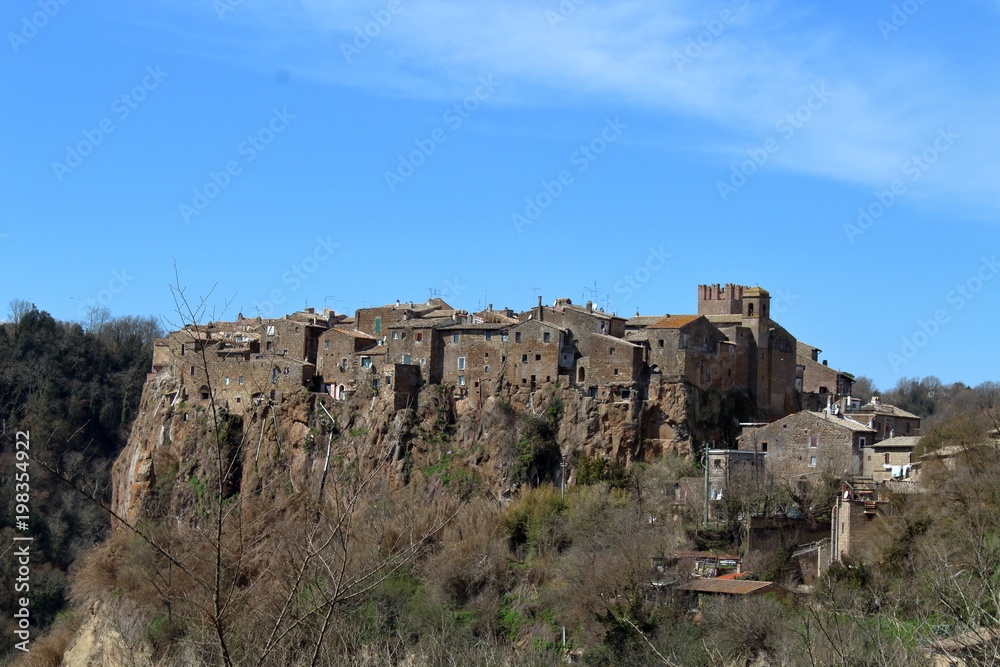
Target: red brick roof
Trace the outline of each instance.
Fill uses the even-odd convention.
[[[680,328],[701,317],[701,315],[673,315],[665,317],[653,324],[649,325],[649,328]]]

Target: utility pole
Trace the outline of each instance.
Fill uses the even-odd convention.
[[[560,464],[561,472],[561,497],[565,499],[566,487],[566,476],[567,462],[565,456],[562,456]]]
[[[703,525],[707,527],[709,520],[709,466],[708,443],[704,443],[702,460],[704,468],[704,508]]]

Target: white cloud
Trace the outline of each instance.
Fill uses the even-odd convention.
[[[880,8],[873,8],[869,35],[848,35],[843,26],[826,25],[816,12],[789,3],[740,0],[712,4],[642,0],[608,3],[592,0],[506,1],[398,0],[402,8],[348,64],[341,49],[389,3],[313,0],[244,0],[225,20],[247,29],[242,57],[263,65],[277,55],[292,60],[295,74],[396,96],[451,99],[482,74],[491,73],[505,84],[494,103],[514,105],[557,105],[608,101],[707,121],[705,136],[715,128],[737,138],[724,145],[705,139],[703,150],[718,153],[723,166],[774,133],[776,122],[805,103],[813,86],[823,83],[833,94],[783,146],[772,163],[783,169],[876,186],[894,177],[912,152],[924,149],[939,127],[952,126],[964,136],[953,161],[942,160],[919,184],[923,189],[989,201],[1000,173],[997,133],[986,121],[997,107],[998,97],[989,81],[956,83],[945,57],[886,48],[874,24]],[[553,25],[552,15],[562,6],[576,9]],[[233,57],[231,40],[225,44],[225,57]]]

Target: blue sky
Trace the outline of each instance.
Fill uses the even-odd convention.
[[[1,5],[4,154],[0,174],[4,206],[0,223],[1,299],[27,298],[60,319],[82,319],[87,303],[105,305],[115,314],[149,314],[172,319],[174,264],[190,294],[211,294],[219,317],[290,312],[307,304],[349,312],[366,305],[440,295],[457,307],[529,308],[534,297],[590,299],[623,315],[694,312],[698,283],[759,284],[773,293],[777,319],[799,338],[821,348],[831,365],[890,386],[901,376],[937,375],[945,382],[999,380],[994,356],[978,340],[1000,328],[997,252],[1000,172],[1000,38],[1000,5],[993,0],[819,3],[746,0],[703,2],[556,0],[545,1],[147,0],[141,3],[92,0],[12,0]]]

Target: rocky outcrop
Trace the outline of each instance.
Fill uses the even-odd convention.
[[[177,384],[163,373],[147,381],[129,443],[115,464],[113,507],[118,515],[131,523],[168,512],[180,517],[222,479],[223,498],[240,493],[259,493],[270,482],[285,475],[292,491],[318,491],[327,477],[348,459],[369,466],[386,463],[385,472],[393,486],[475,484],[498,496],[510,494],[520,482],[514,463],[542,438],[551,445],[546,456],[536,461],[535,479],[556,479],[560,459],[568,462],[570,482],[579,456],[612,459],[624,464],[650,460],[667,453],[686,456],[706,442],[718,446],[733,434],[741,408],[741,397],[701,391],[689,384],[670,382],[652,384],[647,400],[601,401],[584,396],[572,388],[549,385],[532,392],[523,387],[509,386],[483,401],[457,400],[450,387],[428,386],[420,392],[416,407],[396,410],[390,397],[354,397],[343,403],[303,389],[284,393],[279,402],[258,404],[237,417],[204,401],[180,401]]]

